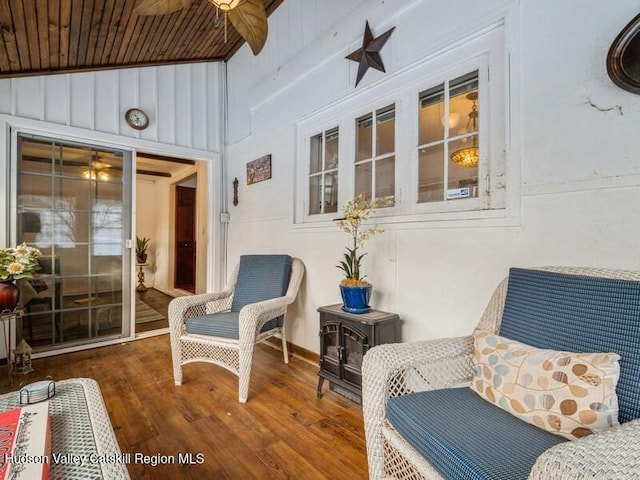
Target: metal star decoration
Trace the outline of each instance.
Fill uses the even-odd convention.
[[[393,27],[376,38],[373,37],[368,21],[366,23],[362,47],[344,58],[355,61],[359,63],[355,87],[356,87],[370,67],[374,68],[385,73],[385,69],[379,53],[382,48],[396,27]]]

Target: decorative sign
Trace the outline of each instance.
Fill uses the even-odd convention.
[[[271,178],[271,155],[269,154],[255,160],[247,163],[247,185],[249,185],[266,180]]]
[[[466,187],[462,188],[452,189],[447,190],[447,199],[451,199],[466,198],[470,196],[470,188]]]

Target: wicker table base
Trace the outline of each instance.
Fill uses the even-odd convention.
[[[78,378],[56,382],[56,395],[50,399],[50,410],[52,426],[52,454],[50,460],[50,480],[75,478],[90,479],[130,479],[125,463],[127,459],[121,452],[116,440],[97,381],[90,379]],[[5,411],[19,406],[19,392],[12,392],[0,396],[0,411]],[[74,463],[56,462],[54,455],[77,455],[86,461]]]

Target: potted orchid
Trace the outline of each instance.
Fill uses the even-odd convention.
[[[39,259],[42,253],[36,248],[28,246],[24,243],[14,248],[0,248],[0,311],[7,309],[12,311],[17,304],[19,299],[19,290],[15,283],[16,280],[24,278],[31,278],[40,268]]]
[[[365,279],[366,275],[362,273],[362,260],[366,253],[361,253],[365,242],[372,236],[384,232],[376,225],[365,225],[367,221],[376,208],[392,203],[389,199],[377,200],[369,200],[362,194],[358,194],[354,199],[347,202],[343,209],[343,218],[337,219],[336,223],[341,230],[349,235],[350,245],[347,246],[342,259],[336,267],[343,271],[344,275],[340,285],[341,294],[343,299],[343,310],[352,313],[364,313],[370,310],[369,303],[372,287]]]

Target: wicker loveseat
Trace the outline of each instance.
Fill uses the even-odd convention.
[[[500,479],[640,479],[640,272],[570,267],[541,267],[533,269],[512,269],[508,277],[499,284],[475,330],[486,331],[543,349],[565,352],[616,352],[619,356],[619,378],[615,387],[620,425],[574,440],[568,440],[523,421],[490,403],[468,387],[474,376],[474,336],[376,346],[367,352],[363,364],[363,405],[370,478],[417,479],[421,478]]]

